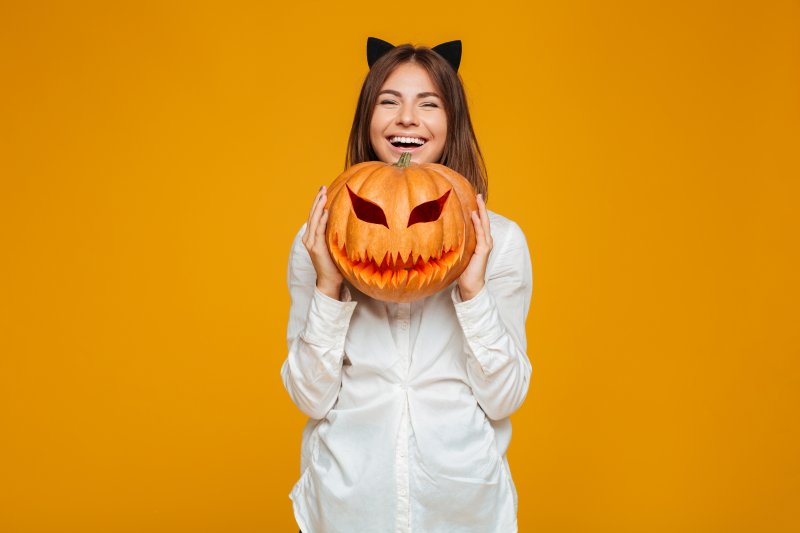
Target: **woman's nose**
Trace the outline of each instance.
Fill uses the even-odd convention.
[[[402,106],[398,113],[397,120],[398,124],[409,125],[418,125],[418,121],[415,106]]]

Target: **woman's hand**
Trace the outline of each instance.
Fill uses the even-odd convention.
[[[327,200],[326,189],[324,185],[319,191],[315,199],[310,212],[305,233],[302,238],[303,243],[308,251],[317,275],[316,287],[330,298],[339,299],[343,277],[334,263],[331,257],[325,241],[325,234],[328,217],[328,210],[324,208]]]
[[[476,236],[476,247],[473,255],[467,267],[458,279],[458,286],[462,300],[466,301],[478,294],[485,284],[485,276],[488,258],[493,246],[488,214],[481,194],[477,194],[478,211],[472,211],[471,216]]]

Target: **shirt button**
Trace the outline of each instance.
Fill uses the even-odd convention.
[[[400,324],[401,329],[403,330],[407,330],[409,326],[408,322],[404,321],[403,320]]]
[[[402,496],[406,496],[407,492],[405,489],[401,489],[399,493]]]

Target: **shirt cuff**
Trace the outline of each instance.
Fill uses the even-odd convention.
[[[494,299],[488,289],[488,284],[484,286],[473,298],[466,301],[461,300],[457,285],[451,294],[457,316],[467,341],[479,360],[483,357],[482,348],[493,344],[505,333],[505,327],[501,319]],[[481,363],[488,364],[488,360]]]
[[[465,302],[461,296],[460,290],[457,284],[455,284],[451,293],[451,296],[455,304]],[[486,282],[480,291],[473,298],[467,301],[472,301],[479,297],[486,289]]]
[[[304,331],[302,335],[303,339],[310,344],[322,346],[333,346],[342,344],[347,331],[352,314],[358,302],[352,300],[349,289],[344,285],[341,291],[342,301],[329,297],[315,287]]]
[[[481,331],[481,326],[485,326],[486,319],[492,310],[494,302],[487,288],[486,283],[472,299],[464,301],[461,297],[459,289],[457,285],[453,288],[451,295],[453,301],[457,316],[462,325],[465,335],[471,336]]]

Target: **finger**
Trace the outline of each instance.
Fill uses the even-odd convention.
[[[478,204],[480,212],[481,218],[482,227],[484,234],[485,240],[490,247],[492,246],[492,240],[490,224],[488,213],[483,196],[479,194],[478,197]]]
[[[316,196],[309,212],[309,220],[310,220],[313,213],[321,198],[325,191],[325,185],[321,186]]]
[[[313,223],[313,218],[314,212],[320,200],[323,193],[324,186],[321,186],[312,204],[308,217],[306,224],[306,230],[303,236],[302,240],[304,244],[307,244],[308,239],[313,235],[312,229]]]
[[[483,228],[486,233],[489,229],[489,218],[485,202],[482,195],[480,193],[478,196],[478,205],[480,217],[483,224]]]
[[[324,237],[326,229],[326,226],[329,214],[329,210],[324,208],[319,222],[316,229],[316,238],[321,239],[324,243]]]
[[[324,200],[324,194],[320,197],[320,201],[318,201],[311,215],[308,228],[309,242],[308,246],[313,248],[314,241],[316,237],[318,228],[324,205],[323,198]]]
[[[481,222],[477,211],[471,211],[471,217],[475,230],[477,244],[478,242],[480,244],[485,242],[485,236]]]

